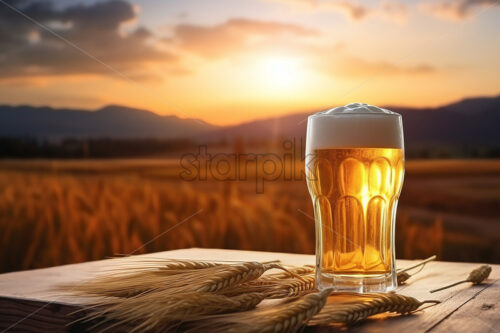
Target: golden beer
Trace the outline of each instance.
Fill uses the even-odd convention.
[[[363,292],[386,291],[396,288],[394,244],[394,227],[397,204],[402,187],[404,172],[404,152],[402,148],[357,147],[349,148],[336,147],[315,149],[313,144],[306,157],[306,177],[313,204],[316,224],[316,249],[317,261],[316,282],[318,288],[332,287],[337,290]]]

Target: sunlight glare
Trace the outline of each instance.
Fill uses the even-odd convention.
[[[286,57],[267,57],[262,59],[260,63],[260,73],[265,83],[269,86],[275,89],[288,89],[292,88],[298,84],[301,76],[301,72],[298,59]]]

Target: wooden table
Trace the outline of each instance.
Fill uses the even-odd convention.
[[[351,332],[383,332],[390,331],[406,333],[415,332],[500,332],[500,288],[498,282],[500,275],[500,265],[492,265],[493,269],[489,279],[484,284],[473,286],[469,283],[460,285],[431,295],[429,290],[464,279],[478,264],[469,263],[431,262],[421,272],[410,279],[407,284],[398,288],[396,292],[415,297],[420,300],[429,299],[438,299],[443,303],[410,316],[368,320],[352,327]],[[0,275],[0,329],[4,332],[37,332],[42,331],[61,332],[70,330],[68,323],[72,321],[68,314],[75,310],[83,300],[60,293],[53,288],[60,284],[85,280],[131,258],[105,260],[33,270],[9,273]],[[314,256],[307,255],[247,251],[191,248],[146,255],[163,258],[238,261],[267,261],[279,259],[284,263],[297,265],[314,264]],[[397,267],[402,268],[414,262],[406,260],[398,260]],[[78,327],[72,326],[71,331],[78,331]],[[320,328],[321,332],[331,330]]]

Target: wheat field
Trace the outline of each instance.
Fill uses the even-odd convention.
[[[314,224],[312,206],[304,181],[277,181],[266,184],[264,193],[256,194],[254,182],[188,182],[179,180],[175,171],[164,166],[141,162],[140,167],[124,167],[119,163],[98,162],[92,167],[85,163],[71,162],[69,168],[52,168],[41,162],[26,162],[21,163],[5,162],[0,165],[0,238],[2,245],[0,256],[0,272],[43,267],[100,259],[114,255],[147,253],[189,247],[204,247],[306,253],[314,253]],[[397,256],[401,258],[420,258],[435,254],[441,259],[498,262],[500,258],[497,247],[498,223],[496,208],[500,199],[500,178],[489,175],[480,182],[467,183],[433,176],[417,175],[406,180],[397,220],[396,239]],[[438,192],[452,185],[443,186],[443,180],[453,185],[453,196],[447,197],[447,192]],[[459,197],[455,193],[466,193],[466,199]]]
[[[0,176],[0,234],[3,250],[0,255],[3,271],[42,267],[102,258],[118,254],[140,253],[190,247],[211,247],[313,253],[314,223],[297,211],[296,207],[308,212],[308,202],[295,201],[279,194],[279,189],[269,188],[265,195],[244,195],[238,193],[238,187],[233,183],[212,184],[213,189],[204,191],[180,182],[146,180],[131,176],[97,176],[51,175],[35,173],[3,172]],[[143,245],[196,212],[200,212],[144,246]]]

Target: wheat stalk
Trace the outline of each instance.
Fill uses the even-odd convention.
[[[244,311],[252,309],[264,299],[265,295],[258,293],[250,293],[229,297],[213,293],[195,292],[173,295],[165,290],[124,299],[107,299],[96,302],[92,307],[88,307],[82,311],[88,311],[87,315],[80,319],[79,322],[98,322],[91,328],[103,327],[103,331],[118,326],[125,326],[130,332],[155,331],[166,330],[188,319],[195,320],[203,316],[231,312]]]
[[[432,261],[436,259],[436,255],[434,255],[424,260],[419,263],[412,266],[397,270],[397,281],[398,285],[402,285],[403,284],[412,276],[420,272],[428,262]],[[416,268],[420,268],[418,271],[411,275],[406,271],[408,271]]]
[[[278,283],[274,286],[266,291],[267,298],[283,298],[288,297],[299,296],[305,293],[309,292],[315,288],[315,279],[314,275],[307,275],[302,277],[302,280],[292,279],[283,280]]]
[[[302,280],[290,279],[290,275],[286,273],[277,273],[265,275],[258,279],[244,284],[239,285],[232,289],[226,291],[225,294],[232,295],[247,292],[261,292],[266,293],[268,298],[281,298],[295,296],[299,296],[305,292],[314,290],[315,286],[315,277],[310,273],[314,273],[314,267],[308,266],[298,267],[288,269],[292,272],[301,275]],[[405,281],[415,274],[411,275],[406,271],[421,267],[417,273],[430,261],[435,260],[436,256],[432,256],[417,264],[410,267],[405,268],[398,271],[397,276],[398,285],[404,284]]]
[[[425,266],[428,262],[435,260],[437,256],[435,255],[432,256],[412,266],[400,269],[397,270],[398,274],[400,272],[404,272],[417,268]]]
[[[222,264],[217,262],[209,261],[201,261],[181,259],[166,259],[150,257],[145,258],[141,258],[140,260],[133,260],[124,263],[117,267],[118,270],[129,270],[133,269],[135,271],[144,269],[145,270],[150,270],[152,269],[157,270],[168,271],[168,273],[173,275],[176,274],[181,273],[186,270],[203,269],[218,266]]]
[[[165,264],[160,262],[159,269],[152,269],[136,273],[116,274],[101,276],[82,284],[61,286],[61,288],[76,294],[85,295],[111,296],[120,297],[129,297],[152,291],[167,290],[172,294],[192,291],[205,292],[215,292],[227,288],[233,287],[239,284],[255,280],[268,270],[275,268],[287,271],[284,267],[276,263],[245,262],[240,264],[219,264],[202,269],[185,269],[196,264],[181,262],[178,271],[173,268],[165,269]],[[298,276],[293,273],[288,273],[294,276]]]
[[[223,290],[223,295],[237,295],[249,292],[259,292],[265,294],[267,299],[268,298],[272,299],[299,296],[315,289],[315,279],[314,275],[303,275],[301,280],[297,279],[279,279],[273,280],[260,278],[256,280],[241,284],[229,289]]]
[[[309,321],[307,325],[328,325],[333,323],[350,324],[363,320],[373,315],[386,312],[394,312],[402,314],[408,314],[413,312],[419,308],[422,304],[429,303],[438,304],[440,301],[429,300],[421,302],[412,297],[392,293],[387,294],[376,294],[356,295],[367,299],[360,302],[338,303],[327,303],[320,312]]]
[[[311,318],[322,309],[331,290],[327,289],[320,292],[311,293],[289,302],[267,307],[259,308],[249,311],[237,313],[232,313],[207,317],[197,322],[190,322],[187,326],[189,332],[195,332],[199,331],[210,332],[239,332],[237,333],[270,332],[276,333],[285,332],[295,332],[299,329]]]
[[[308,266],[303,267],[288,268],[290,272],[301,275],[302,280],[290,279],[290,275],[286,273],[277,273],[264,275],[260,278],[224,291],[224,294],[229,295],[235,295],[247,292],[262,292],[267,294],[267,298],[281,298],[295,296],[299,296],[304,293],[315,289],[315,280],[314,275],[310,274],[314,272],[314,267]],[[407,271],[420,267],[420,269],[417,273],[425,266],[425,264],[435,259],[437,256],[433,256],[413,266],[398,270],[397,277],[398,285],[402,285],[408,279],[412,276]]]
[[[244,261],[214,261],[200,260],[178,259],[173,259],[154,257],[142,257],[141,255],[140,259],[136,259],[133,257],[124,262],[121,262],[119,266],[111,269],[109,271],[116,270],[118,274],[132,271],[153,270],[157,270],[168,271],[168,274],[172,275],[184,272],[186,270],[199,269],[203,269],[218,266],[224,264],[238,264],[246,262]],[[277,263],[281,262],[278,260],[274,260],[270,261],[262,262],[264,264]],[[123,257],[115,257],[117,260]]]
[[[423,303],[438,303],[438,301],[427,301],[421,302],[411,297],[394,294],[347,294],[362,297],[361,301],[345,303],[333,303],[325,304],[331,289],[318,292],[314,290],[314,267],[307,266],[286,268],[276,263],[245,262],[237,264],[222,264],[211,262],[150,260],[142,271],[131,273],[129,268],[121,274],[107,275],[88,282],[73,290],[77,293],[85,295],[114,296],[95,301],[92,305],[82,310],[88,313],[80,321],[97,323],[91,328],[101,327],[105,330],[122,326],[133,332],[146,331],[165,331],[180,328],[196,331],[271,332],[294,332],[304,325],[324,325],[332,323],[350,324],[364,319],[375,314],[385,312],[410,313],[418,309]],[[286,301],[274,306],[255,308],[264,298],[280,298]],[[406,271],[424,265],[430,259],[419,264],[399,271],[398,276],[405,276]],[[262,275],[268,270],[274,268],[282,269],[286,272]],[[469,279],[479,280],[478,273],[470,274]]]
[[[187,260],[174,260],[167,259],[151,261],[147,260],[130,263],[116,267],[115,272],[106,274],[96,278],[83,284],[62,286],[66,289],[70,289],[74,293],[98,295],[103,296],[130,297],[159,287],[165,284],[166,277],[179,274],[183,274],[193,270],[198,270],[221,266],[219,263]]]
[[[434,255],[414,265],[397,270],[397,280],[399,285],[403,284],[407,280],[412,276],[421,271],[427,263],[436,259],[436,255]],[[263,275],[259,280],[260,285],[264,285],[264,282],[271,281],[273,285],[277,279],[286,279],[290,278],[290,273],[285,272]],[[304,265],[306,266],[292,267],[288,268],[288,272],[294,273],[303,277],[311,274],[315,272],[314,266],[310,265]],[[298,285],[299,292],[301,290],[311,290],[315,287],[309,282],[303,282]],[[409,274],[408,271],[412,270],[417,268],[421,268],[417,272],[413,274]]]
[[[470,282],[474,284],[479,284],[481,283],[488,278],[492,270],[491,266],[487,265],[483,265],[479,267],[470,272],[470,273],[467,279],[451,284],[447,286],[436,289],[430,291],[430,293],[432,293],[446,289],[463,283]]]
[[[228,265],[227,269],[218,271],[218,274],[212,276],[200,285],[196,290],[197,291],[215,292],[242,283],[259,278],[266,271],[274,268],[283,270],[287,272],[292,276],[295,276],[301,279],[301,277],[295,274],[290,272],[285,268],[282,265],[274,263],[264,264],[256,262],[248,262],[240,265]],[[202,273],[207,273],[205,269]],[[205,274],[201,275],[206,278]]]
[[[290,272],[301,276],[310,274],[315,272],[315,267],[311,265],[307,265],[303,266],[297,266],[287,267],[288,271]],[[266,280],[270,280],[274,281],[277,279],[283,279],[290,278],[290,274],[286,272],[280,272],[278,273],[268,274],[261,276],[261,280],[265,281]]]

